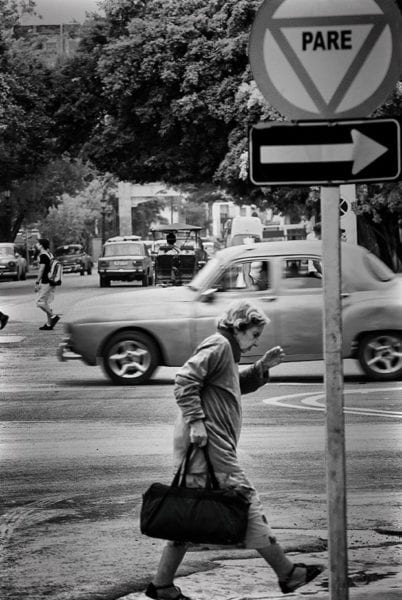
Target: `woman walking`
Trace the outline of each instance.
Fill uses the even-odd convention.
[[[190,443],[199,447],[192,455],[186,479],[186,487],[206,487],[207,468],[202,447],[208,444],[208,453],[220,486],[224,488],[234,488],[247,495],[250,502],[247,530],[244,542],[245,547],[256,549],[278,576],[279,585],[283,593],[290,593],[314,579],[324,569],[318,565],[294,564],[285,554],[272,532],[265,516],[259,496],[238,463],[237,450],[242,418],[241,393],[251,393],[269,381],[269,369],[280,363],[285,354],[279,345],[267,351],[262,358],[239,374],[238,365],[241,355],[248,352],[257,345],[264,327],[270,321],[260,309],[246,301],[240,301],[231,305],[219,321],[217,332],[204,340],[176,375],[174,394],[180,410],[175,428],[174,443],[175,462],[180,466]],[[187,544],[169,541],[164,548],[156,574],[145,593],[152,599],[189,600],[173,582],[176,572],[186,553]]]

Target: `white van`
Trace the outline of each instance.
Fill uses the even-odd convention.
[[[227,239],[226,246],[231,246],[240,245],[250,240],[257,242],[262,241],[263,231],[263,226],[259,217],[251,217],[239,216],[233,218]]]

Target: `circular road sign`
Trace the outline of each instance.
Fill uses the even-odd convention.
[[[400,75],[401,45],[401,13],[392,0],[265,0],[257,13],[252,29],[249,42],[249,59],[254,79],[265,98],[284,115],[296,120],[339,119],[367,116],[385,101]]]

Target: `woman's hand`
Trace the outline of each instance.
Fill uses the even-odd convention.
[[[280,364],[285,356],[285,353],[281,346],[277,346],[272,348],[265,353],[260,360],[264,368],[268,369],[277,365]]]
[[[202,447],[206,445],[208,437],[204,422],[202,419],[195,421],[191,422],[190,427],[190,439],[191,443],[197,446]]]

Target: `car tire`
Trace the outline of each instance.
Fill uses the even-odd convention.
[[[85,269],[81,269],[83,270],[80,270],[80,276],[84,276],[85,274]]]
[[[151,337],[146,334],[139,331],[131,330],[127,330],[115,334],[107,343],[102,353],[102,366],[107,376],[117,385],[135,385],[142,384],[148,381],[159,364],[159,351],[157,346]]]
[[[149,283],[148,275],[146,273],[144,276],[143,274],[142,281],[142,285],[143,287],[147,287]]]
[[[370,379],[380,381],[388,381],[397,380],[402,377],[402,334],[398,332],[387,331],[371,332],[365,335],[360,339],[358,349],[358,359],[362,368]]]
[[[93,268],[89,267],[87,269],[87,275],[91,275],[92,273],[92,269]]]
[[[20,279],[22,280],[26,280],[26,270],[23,270],[20,275]]]

